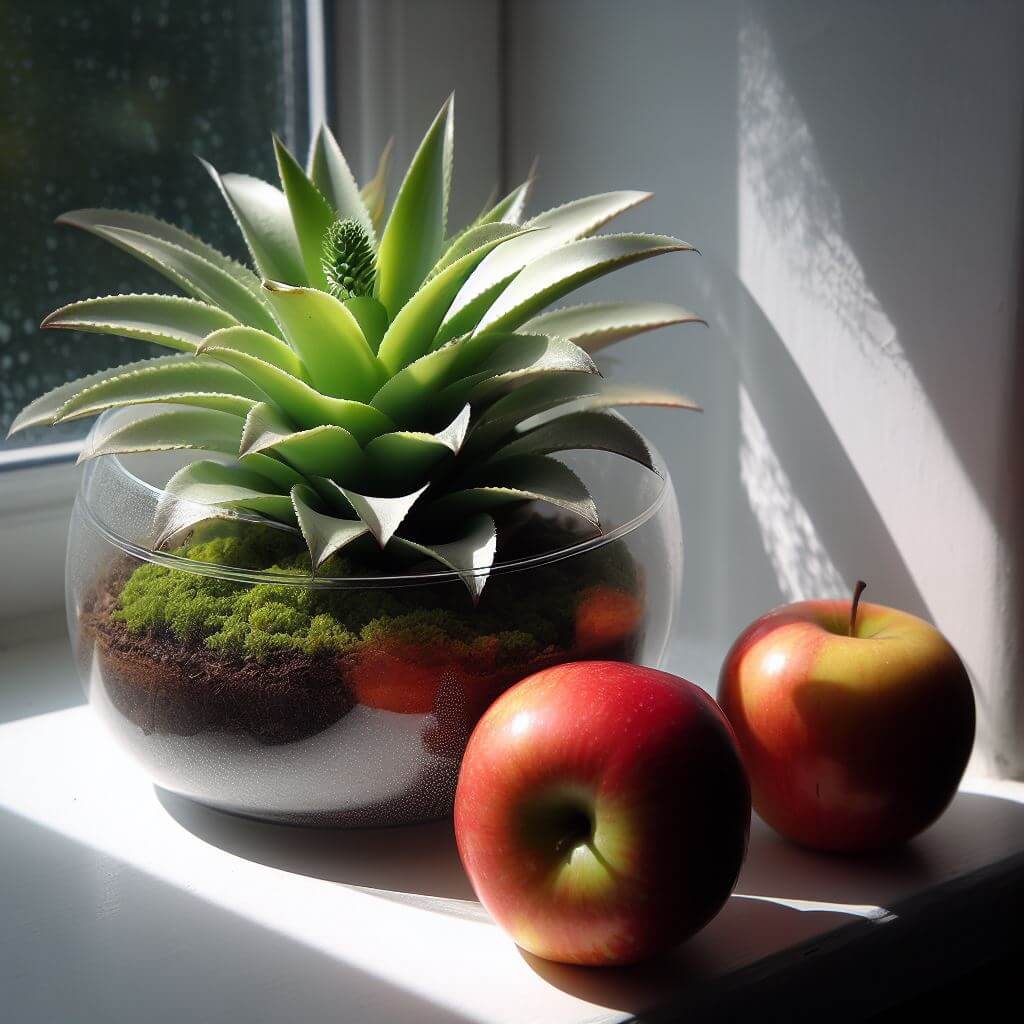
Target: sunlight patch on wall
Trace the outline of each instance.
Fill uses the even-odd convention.
[[[1006,625],[997,569],[1005,556],[998,534],[900,343],[898,331],[870,285],[868,273],[850,244],[841,195],[829,180],[810,125],[786,77],[769,32],[753,9],[746,12],[739,32],[738,91],[738,275],[782,340],[851,463],[851,487],[863,486],[902,557],[935,622],[957,646],[982,690],[998,699],[1008,685],[1001,638]],[[842,493],[816,494],[831,514],[833,524],[856,543],[871,544],[869,526],[847,519]],[[780,452],[796,492],[816,486],[813,477],[803,478],[796,452]],[[998,747],[998,720],[980,722],[984,748]],[[852,131],[853,127],[827,124],[828,131]]]
[[[844,597],[849,589],[825,549],[806,509],[793,492],[792,484],[772,447],[766,431],[745,388],[740,384],[739,393],[740,444],[740,474],[751,509],[757,521],[765,551],[771,562],[780,588],[787,602],[824,597]]]

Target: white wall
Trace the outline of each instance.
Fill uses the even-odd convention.
[[[636,380],[673,380],[707,406],[705,415],[654,413],[637,418],[670,461],[681,501],[688,547],[682,622],[674,667],[711,686],[726,645],[749,620],[778,601],[846,592],[857,576],[869,580],[869,597],[931,617],[962,652],[980,692],[980,768],[1007,774],[1024,774],[1024,704],[1018,643],[1024,563],[1020,518],[1024,473],[1017,440],[1024,423],[1024,365],[1017,353],[1024,331],[1020,294],[1024,5],[992,2],[846,3],[685,3],[654,0],[516,0],[508,5],[506,171],[516,180],[541,156],[536,210],[588,192],[620,187],[651,187],[658,196],[622,224],[679,234],[704,254],[666,257],[591,287],[592,295],[672,298],[705,314],[713,326],[673,329],[632,340],[614,350],[621,375]]]

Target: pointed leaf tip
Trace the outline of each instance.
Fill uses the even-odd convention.
[[[465,522],[466,531],[462,537],[454,541],[433,545],[412,541],[395,536],[396,543],[433,559],[457,573],[469,592],[474,605],[478,603],[493,566],[497,548],[497,533],[494,519],[485,513],[471,517]]]
[[[342,492],[351,504],[359,517],[366,525],[382,549],[386,546],[402,523],[416,502],[428,488],[429,483],[415,491],[398,497],[384,498],[360,494],[342,487]]]
[[[314,576],[321,565],[332,555],[368,532],[367,526],[359,520],[343,519],[318,511],[319,500],[314,490],[306,485],[295,485],[290,492],[291,499],[300,530],[310,552],[312,572]]]

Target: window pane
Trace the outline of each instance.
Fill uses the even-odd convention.
[[[275,129],[294,145],[306,146],[305,64],[301,53],[302,5],[274,0],[200,0],[127,3],[114,0],[15,0],[0,6],[0,200],[4,239],[0,257],[0,438],[25,402],[74,377],[126,361],[168,351],[143,343],[97,335],[37,329],[40,321],[51,309],[81,298],[120,292],[178,292],[162,277],[100,239],[52,222],[60,212],[81,207],[116,207],[155,214],[197,234],[237,258],[244,257],[238,234],[215,186],[194,156],[199,154],[222,170],[237,170],[276,180],[270,133]],[[84,434],[89,422],[20,433],[5,444],[10,447],[67,440]]]

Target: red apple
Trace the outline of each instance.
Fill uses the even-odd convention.
[[[858,602],[863,585],[859,583],[853,602],[837,600],[806,601],[779,608],[758,619],[738,639],[723,662],[718,698],[736,733],[750,777],[755,810],[771,825],[793,841],[821,850],[851,852],[880,849],[906,841],[932,823],[951,802],[972,748],[975,723],[974,700],[968,674],[954,649],[936,628],[915,616],[880,605]]]
[[[637,961],[678,943],[709,921],[730,895],[745,853],[750,817],[749,788],[731,730],[713,699],[689,682],[663,672],[622,663],[597,661],[566,664],[543,670],[510,689],[491,706],[473,732],[462,765],[455,805],[455,825],[460,855],[476,893],[493,918],[526,950],[547,959],[576,964],[619,964]]]

